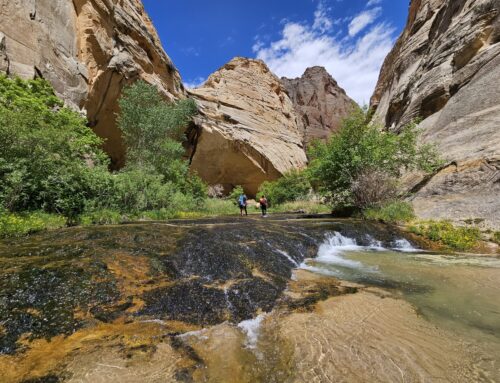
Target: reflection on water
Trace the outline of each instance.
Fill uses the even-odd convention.
[[[292,382],[337,380],[346,382],[429,381],[439,375],[442,382],[496,381],[500,352],[500,259],[492,257],[455,256],[422,252],[397,230],[379,225],[354,221],[305,220],[279,218],[264,220],[250,218],[189,221],[64,230],[0,243],[0,368],[4,382]]]

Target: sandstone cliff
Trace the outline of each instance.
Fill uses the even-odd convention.
[[[202,87],[190,91],[190,95],[198,102],[200,112],[190,132],[192,169],[210,184],[222,184],[227,192],[237,185],[242,185],[248,194],[254,195],[263,181],[276,179],[286,171],[297,168],[302,168],[307,164],[302,142],[303,138],[303,128],[300,117],[296,114],[292,103],[279,79],[272,73],[262,61],[242,58],[235,58],[210,76]]]
[[[323,67],[311,67],[306,70],[302,77],[294,79],[290,79],[283,77],[281,80],[287,91],[293,103],[298,114],[302,117],[305,128],[305,142],[308,143],[315,139],[328,139],[332,133],[337,132],[340,127],[342,119],[348,115],[356,104],[337,83]]]
[[[426,218],[449,218],[459,221],[472,218],[485,221],[486,226],[500,227],[500,4],[498,0],[412,0],[407,26],[383,65],[379,81],[371,103],[376,110],[375,118],[391,129],[396,130],[414,118],[420,117],[424,119],[421,125],[424,132],[423,139],[438,145],[440,151],[448,165],[428,180],[414,175],[407,180],[416,193],[413,202],[419,216]]]
[[[123,162],[123,147],[119,132],[115,124],[115,114],[117,110],[117,100],[124,85],[140,77],[156,85],[166,98],[171,99],[183,96],[184,91],[178,72],[164,51],[154,28],[142,5],[141,0],[0,0],[0,70],[26,78],[42,76],[52,83],[56,91],[69,105],[86,111],[91,125],[99,136],[107,139],[105,149],[110,154],[115,165],[120,166]]]

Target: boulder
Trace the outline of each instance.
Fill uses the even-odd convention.
[[[293,104],[280,80],[274,75],[262,61],[237,57],[212,74],[202,87],[189,91],[189,95],[197,102],[200,112],[188,133],[189,137],[191,168],[210,184],[222,184],[226,192],[241,184],[247,194],[254,197],[262,181],[277,179],[288,170],[304,168],[307,161],[303,145],[303,127],[301,118],[296,114]]]
[[[471,219],[493,229],[500,227],[500,99],[500,5],[497,0],[412,0],[407,25],[392,51],[385,60],[371,104],[375,111],[374,118],[395,132],[414,118],[422,118],[423,141],[435,143],[447,164],[431,178],[415,174],[406,176],[407,184],[414,194],[413,201],[417,213],[421,218],[450,219],[462,223]]]
[[[307,69],[301,78],[289,79],[284,76],[281,80],[291,99],[298,114],[302,117],[305,128],[305,135],[304,137],[306,144],[316,139],[324,140],[328,139],[331,135],[339,130],[342,121],[357,105],[336,82],[324,67],[315,66]]]
[[[155,85],[170,100],[184,96],[184,91],[179,74],[162,47],[157,34],[140,0],[0,0],[0,70],[24,78],[43,77],[50,81],[58,94],[69,106],[86,112],[90,124],[98,135],[106,139],[104,148],[110,154],[114,167],[120,167],[124,161],[124,150],[120,134],[115,122],[115,115],[118,110],[117,101],[124,86],[139,77]]]

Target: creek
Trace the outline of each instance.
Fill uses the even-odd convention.
[[[144,223],[103,227],[71,228],[0,242],[0,382],[46,383],[67,382],[419,382],[500,382],[500,258],[491,256],[447,254],[418,250],[418,244],[397,229],[364,221],[280,216],[263,219],[251,217]]]

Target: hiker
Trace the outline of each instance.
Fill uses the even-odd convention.
[[[245,212],[245,215],[248,216],[247,207],[247,196],[243,193],[239,196],[238,203],[238,204],[240,208],[240,215],[243,216],[243,212]]]
[[[262,217],[267,217],[267,212],[268,202],[265,196],[263,194],[259,201],[260,206],[262,213]]]

